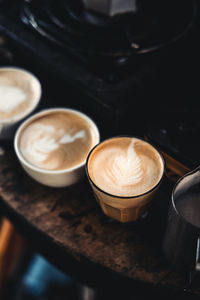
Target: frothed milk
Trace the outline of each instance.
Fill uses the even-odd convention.
[[[52,170],[62,170],[71,168],[84,162],[90,149],[96,144],[97,137],[94,131],[94,126],[87,119],[72,111],[53,111],[40,116],[25,126],[22,131],[19,138],[19,148],[24,158],[33,165],[43,169]]]
[[[38,81],[33,75],[28,72],[16,68],[0,68],[0,122],[14,121],[19,119],[25,115],[34,107],[36,102],[40,96],[41,90],[40,85]]]
[[[88,166],[88,170],[90,178],[96,185],[100,189],[112,195],[124,197],[131,197],[143,194],[150,190],[158,184],[163,174],[164,164],[159,152],[152,146],[148,143],[142,140],[136,138],[122,137],[118,137],[105,141],[95,148],[89,157]]]

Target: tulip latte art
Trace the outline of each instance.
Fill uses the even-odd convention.
[[[79,115],[72,112],[53,112],[37,118],[25,127],[21,134],[19,141],[19,147],[22,154],[26,160],[37,167],[49,170],[59,170],[71,168],[84,162],[90,149],[95,145],[96,138],[91,123]]]
[[[92,180],[99,188],[108,193],[117,196],[128,197],[140,195],[152,189],[160,180],[162,176],[164,167],[162,158],[156,149],[148,143],[142,140],[136,138],[120,137],[108,140],[102,143],[94,150],[89,159],[88,164],[89,175]]]

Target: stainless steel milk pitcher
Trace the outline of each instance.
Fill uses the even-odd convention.
[[[200,270],[200,166],[193,171],[180,178],[173,189],[171,201],[169,209],[168,222],[162,245],[165,256],[174,269],[191,273]]]

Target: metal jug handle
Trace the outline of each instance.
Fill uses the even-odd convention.
[[[194,270],[189,272],[189,285],[191,285],[196,273],[198,273],[200,270],[200,237],[197,238],[196,253],[196,258],[195,263]]]
[[[195,272],[200,272],[200,237],[197,238],[196,254],[195,269],[194,273]],[[195,171],[200,171],[200,165],[196,167],[192,172],[193,173],[197,172]],[[190,275],[190,277],[193,276],[192,273],[193,275],[193,271]]]
[[[195,269],[198,273],[200,270],[200,238],[198,238],[197,241],[196,257],[196,265]]]

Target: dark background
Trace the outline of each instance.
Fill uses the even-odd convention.
[[[181,161],[192,167],[199,163],[200,144],[198,139],[200,128],[200,82],[200,18],[199,1],[197,1],[198,7],[195,21],[190,31],[182,39],[143,59],[129,67],[122,79],[120,79],[121,73],[101,74],[95,71],[95,61],[91,69],[68,52],[64,52],[29,28],[21,22],[19,13],[21,1],[7,1],[5,5],[4,1],[0,2],[0,65],[5,66],[9,65],[23,67],[34,73],[41,82],[43,91],[41,104],[39,108],[62,106],[77,108],[92,117],[99,127],[102,139],[112,135],[125,134],[148,135],[157,146],[164,149]],[[123,293],[117,296],[123,298]],[[183,292],[182,299],[185,297]]]

